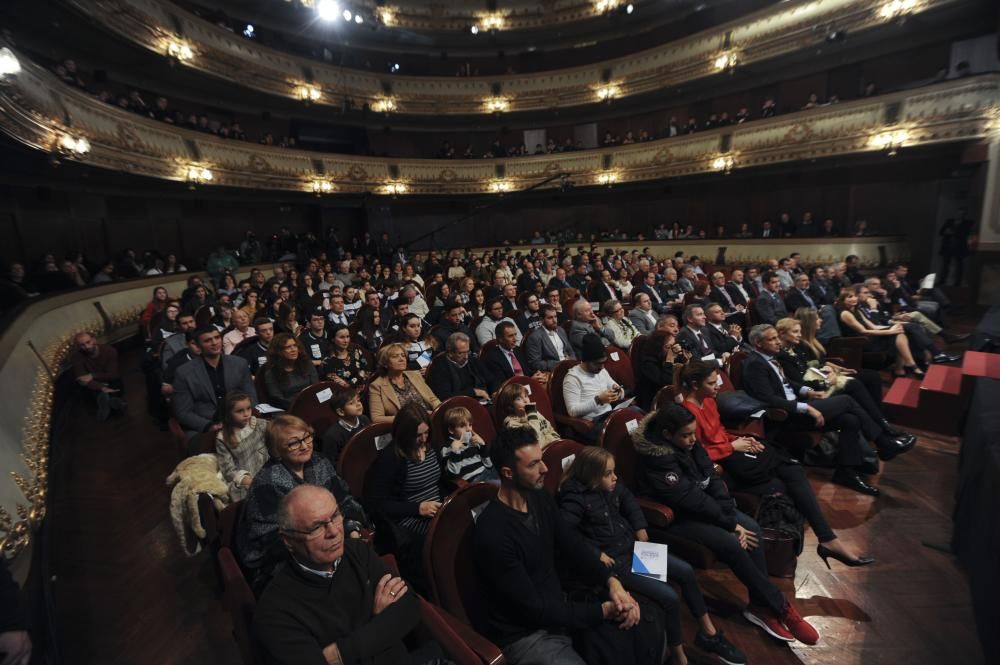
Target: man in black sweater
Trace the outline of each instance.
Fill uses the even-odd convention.
[[[254,616],[254,632],[272,664],[368,663],[385,665],[424,661],[407,652],[402,640],[419,622],[419,603],[402,578],[393,576],[367,543],[345,538],[343,517],[333,495],[324,488],[312,485],[300,485],[287,494],[279,506],[280,535],[290,555],[289,560],[269,584],[258,603]]]
[[[546,470],[535,432],[527,427],[502,431],[491,446],[491,458],[501,477],[501,487],[479,516],[473,532],[473,547],[488,616],[481,630],[503,650],[506,661],[511,665],[583,665],[584,661],[574,649],[569,633],[593,635],[607,628],[622,634],[616,628],[631,629],[640,619],[639,605],[572,528],[562,519],[553,500],[543,489]],[[556,566],[557,549],[560,567],[567,566],[588,584],[606,586],[608,599],[603,602],[567,600]]]
[[[30,637],[24,626],[22,613],[19,609],[19,604],[18,600],[19,592],[18,586],[11,576],[7,568],[6,559],[0,555],[0,662],[15,665],[27,665],[31,658],[32,644]]]

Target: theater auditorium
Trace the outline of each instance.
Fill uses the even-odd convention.
[[[6,0],[0,17],[0,665],[1000,665],[1000,410],[1000,5],[991,0]]]

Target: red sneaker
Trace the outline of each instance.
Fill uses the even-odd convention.
[[[744,611],[743,615],[749,622],[758,626],[773,638],[786,642],[791,642],[795,640],[795,636],[791,634],[784,624],[771,610],[761,607],[748,606]]]
[[[781,618],[782,621],[792,635],[799,641],[808,645],[815,645],[818,641],[820,637],[818,631],[806,622],[790,602],[785,613]]]

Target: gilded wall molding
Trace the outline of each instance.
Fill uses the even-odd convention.
[[[0,129],[28,146],[99,167],[169,180],[188,181],[193,185],[241,187],[331,194],[444,195],[504,193],[532,187],[548,178],[565,174],[575,186],[594,186],[655,180],[849,154],[884,152],[891,155],[903,148],[947,142],[993,139],[1000,134],[1000,75],[992,74],[949,81],[921,88],[843,103],[674,138],[601,149],[503,159],[455,160],[374,158],[294,150],[223,139],[148,119],[119,109],[65,84],[45,69],[22,58],[22,71],[0,88]],[[82,153],[63,149],[66,137],[85,139],[90,150]],[[557,187],[564,184],[557,179],[544,186]],[[889,116],[899,118],[895,124],[885,124]]]
[[[187,50],[180,64],[257,91],[298,99],[305,91],[310,103],[340,107],[344,105],[390,107],[393,112],[420,115],[472,115],[496,112],[489,102],[500,98],[504,112],[527,112],[592,104],[608,99],[649,93],[719,73],[718,58],[731,58],[736,66],[761,62],[782,55],[803,51],[824,43],[827,34],[817,26],[837,25],[837,30],[855,33],[881,26],[891,20],[880,11],[888,0],[797,0],[777,4],[736,21],[624,57],[583,66],[522,75],[483,77],[422,77],[375,73],[335,66],[273,50],[214,25],[163,0],[70,0],[79,10],[129,41],[162,55],[182,43]],[[927,11],[958,4],[966,0],[919,0],[908,11]]]

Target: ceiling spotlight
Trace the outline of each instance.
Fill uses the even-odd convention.
[[[342,15],[345,21],[350,22],[352,19],[352,14],[350,10],[346,9],[342,12]]]
[[[21,70],[21,66],[19,61],[12,51],[6,47],[0,48],[0,77],[11,76],[18,74]]]
[[[397,63],[393,63],[389,68],[390,72],[393,73],[400,71],[400,65]]]
[[[626,13],[630,15],[634,12],[634,5],[630,3],[630,4],[627,5],[626,9]]]
[[[255,27],[251,24],[247,24],[243,31],[244,36],[248,38],[253,38],[255,33]]]
[[[361,24],[365,21],[364,20],[361,14],[356,14],[354,18],[356,24]]]
[[[478,25],[471,25],[470,30],[471,34],[476,35],[479,33],[479,29]]]
[[[340,13],[339,8],[339,4],[334,0],[319,0],[316,4],[316,11],[319,18],[325,21],[332,21],[336,19]]]

